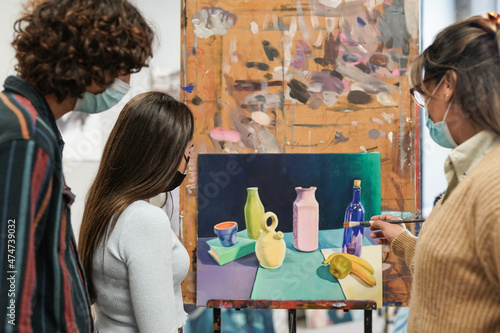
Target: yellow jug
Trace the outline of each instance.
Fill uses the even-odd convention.
[[[261,223],[260,237],[257,240],[255,248],[255,252],[261,266],[268,269],[274,269],[280,267],[284,260],[286,252],[286,244],[284,240],[284,234],[280,231],[276,232],[275,230],[278,224],[278,217],[272,212],[267,212],[262,216]],[[267,221],[270,216],[272,220],[271,226],[267,226]]]

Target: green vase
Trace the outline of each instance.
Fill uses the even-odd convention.
[[[258,239],[260,235],[261,225],[261,219],[264,214],[264,207],[261,201],[259,196],[257,187],[251,187],[247,189],[247,199],[244,207],[244,211],[246,227],[248,237],[252,239]]]

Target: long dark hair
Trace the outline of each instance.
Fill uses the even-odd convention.
[[[127,207],[135,201],[147,199],[164,192],[172,180],[184,157],[185,150],[193,135],[194,118],[187,106],[166,94],[158,92],[151,92],[137,95],[129,101],[121,112],[105,146],[97,175],[88,193],[79,238],[78,248],[85,273],[89,282],[89,292],[91,299],[95,301],[95,292],[92,280],[92,261],[96,248],[105,236],[109,226],[111,232],[118,218]]]

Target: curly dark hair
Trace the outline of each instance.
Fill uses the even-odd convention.
[[[32,85],[43,95],[55,94],[59,102],[69,96],[78,97],[82,95],[86,87],[94,83],[105,88],[118,76],[137,72],[143,67],[147,66],[147,61],[152,55],[153,31],[136,7],[125,0],[35,0],[26,5],[24,15],[14,23],[15,37],[12,43],[16,51],[17,67],[18,75]]]

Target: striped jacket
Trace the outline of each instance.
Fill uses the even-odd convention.
[[[42,96],[30,85],[18,77],[10,76],[4,83],[5,90],[0,94],[0,295],[0,313],[7,312],[0,317],[0,332],[93,332],[93,325],[85,279],[78,255],[69,213],[73,195],[65,185],[62,168],[62,150],[63,142],[52,112]]]

